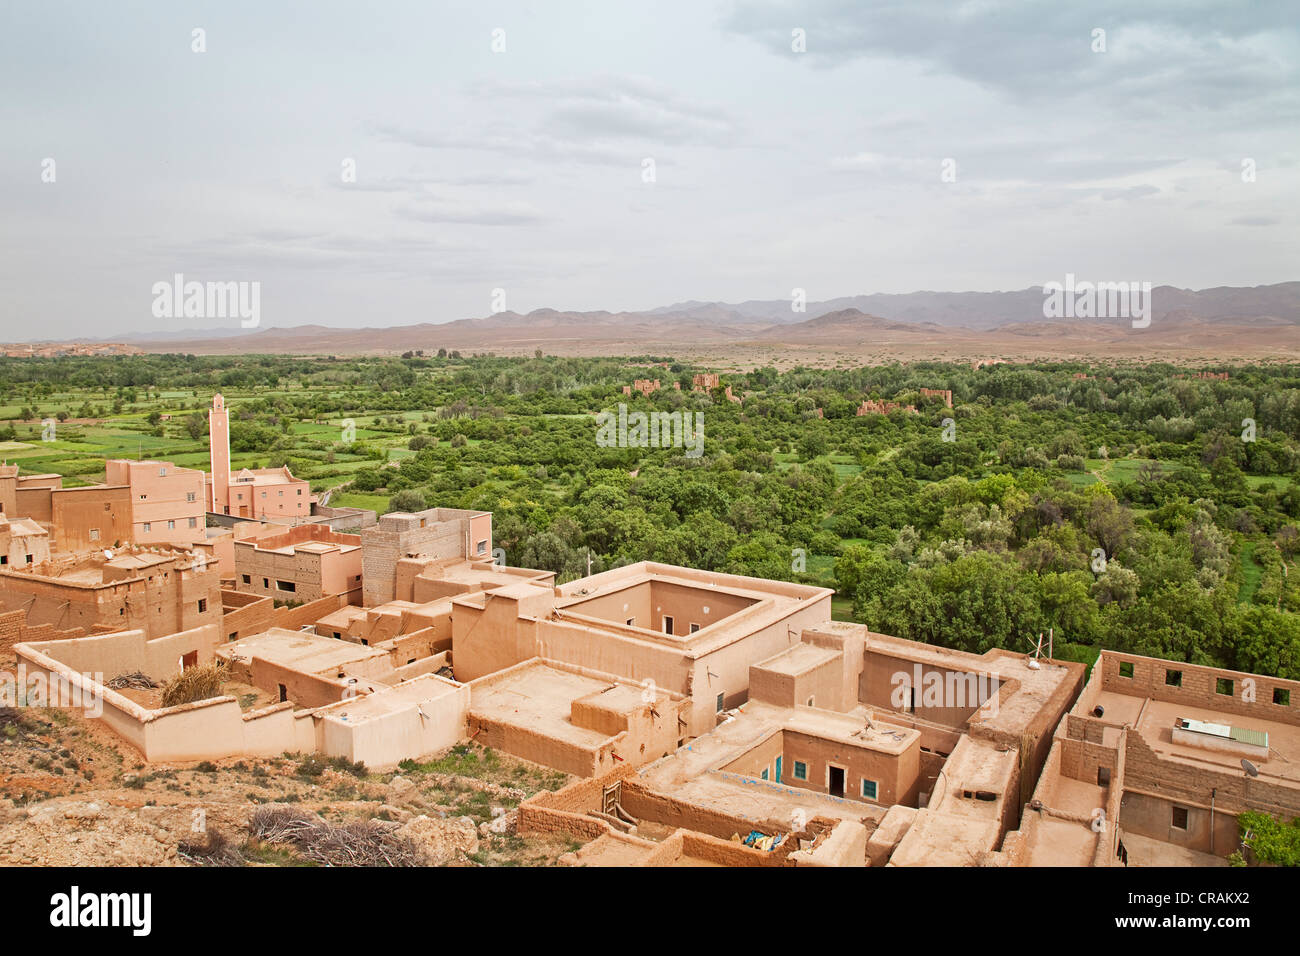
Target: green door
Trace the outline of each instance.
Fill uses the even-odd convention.
[[[775,761],[775,779],[778,783],[782,782],[782,756],[778,755]]]

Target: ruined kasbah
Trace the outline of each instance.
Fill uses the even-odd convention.
[[[995,649],[979,655],[905,640],[831,617],[831,589],[643,561],[559,583],[552,572],[507,565],[494,543],[491,512],[441,507],[386,513],[321,505],[288,468],[231,471],[226,403],[217,394],[209,408],[208,472],[163,461],[109,461],[104,484],[63,490],[57,476],[26,476],[10,465],[0,475],[0,645],[6,658],[0,715],[7,809],[0,823],[0,862],[11,864],[228,864],[255,862],[289,832],[315,863],[438,865],[509,861],[540,865],[821,867],[1221,865],[1238,847],[1238,816],[1250,809],[1290,819],[1300,812],[1300,683],[1104,650],[1091,668],[1055,659],[1050,639],[1026,653]]]

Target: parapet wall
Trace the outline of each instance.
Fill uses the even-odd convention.
[[[1166,661],[1111,651],[1103,651],[1093,671],[1102,671],[1102,689],[1111,692],[1204,708],[1236,715],[1247,716],[1300,726],[1300,682],[1186,663]],[[1288,692],[1289,701],[1286,705],[1273,703],[1275,689]],[[1230,694],[1217,693],[1217,685],[1220,678],[1232,681]],[[1166,674],[1171,671],[1181,672],[1181,687],[1167,683]],[[1120,673],[1120,663],[1133,665],[1133,677],[1123,677]],[[1254,700],[1245,699],[1248,687]]]

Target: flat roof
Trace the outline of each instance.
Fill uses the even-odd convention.
[[[306,673],[319,674],[326,671],[335,671],[351,663],[388,656],[384,651],[303,631],[294,631],[282,628],[272,628],[264,632],[221,645],[217,649],[218,654],[224,652],[257,658],[289,667]]]
[[[530,730],[549,737],[586,747],[597,747],[609,740],[611,735],[574,725],[570,719],[573,701],[609,690],[619,684],[556,668],[539,661],[520,668],[499,678],[490,677],[471,684],[470,715]]]

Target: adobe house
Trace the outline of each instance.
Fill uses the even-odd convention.
[[[258,537],[233,540],[235,590],[269,597],[282,602],[311,602],[329,595],[343,595],[349,603],[359,603],[362,596],[362,553],[360,536],[336,532],[324,525],[306,524],[279,529],[276,533],[265,533]]]
[[[53,550],[63,552],[119,547],[129,544],[184,546],[204,540],[203,472],[160,461],[106,460],[106,483],[63,489],[61,475],[18,475],[18,466],[0,466],[0,514],[29,517],[51,529]]]
[[[191,554],[172,551],[125,550],[117,553],[103,552],[66,556],[21,569],[0,568],[0,604],[12,609],[26,609],[29,626],[48,624],[57,629],[108,627],[119,630],[139,629],[152,638],[221,622],[222,604],[220,584],[216,567],[197,567]]]
[[[1104,650],[1072,709],[1056,729],[1051,752],[1014,841],[1009,837],[1009,853],[1018,865],[1187,866],[1222,865],[1222,858],[1239,848],[1238,814],[1253,809],[1288,821],[1300,814],[1300,682]]]
[[[49,532],[30,518],[10,518],[0,515],[0,567],[22,567],[43,563],[50,558]]]
[[[397,599],[398,564],[405,559],[419,558],[477,560],[490,559],[492,551],[492,532],[491,513],[435,507],[417,513],[391,512],[384,515],[372,526],[362,529],[364,602],[365,606],[375,606]]]
[[[528,582],[452,597],[454,666],[457,679],[471,681],[535,657],[561,661],[631,680],[652,680],[656,686],[692,699],[684,738],[706,733],[718,723],[718,714],[747,699],[750,665],[788,647],[804,627],[830,619],[830,589],[641,562],[551,588]]]

